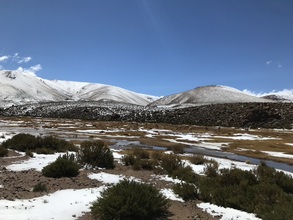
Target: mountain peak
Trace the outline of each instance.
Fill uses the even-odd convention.
[[[155,100],[156,97],[136,93],[117,87],[108,85],[89,83],[68,81],[48,80],[37,77],[31,74],[27,74],[16,71],[2,71],[0,73],[0,106],[6,107],[14,104],[15,105],[31,103],[54,101],[65,101],[72,100],[95,101],[106,100],[141,105],[146,105]]]
[[[196,105],[215,104],[220,103],[255,102],[273,102],[270,100],[246,94],[234,88],[226,86],[218,85],[210,85],[208,86],[203,86],[184,92],[168,96],[161,98],[150,104],[152,106],[176,106],[180,107],[181,106]]]

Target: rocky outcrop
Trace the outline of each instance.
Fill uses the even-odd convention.
[[[25,116],[40,117],[67,118],[96,120],[119,121],[128,121],[147,122],[158,123],[181,124],[187,124],[205,126],[245,127],[258,128],[291,128],[293,123],[293,103],[283,103],[279,102],[273,103],[235,103],[215,104],[198,106],[186,108],[172,109],[145,107],[123,103],[105,102],[61,102],[57,103],[45,103],[36,105],[14,106],[0,111],[0,115],[7,116]]]

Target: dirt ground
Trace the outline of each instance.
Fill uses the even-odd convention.
[[[10,151],[8,157],[0,158],[0,185],[4,185],[4,188],[0,188],[0,199],[14,200],[17,199],[30,199],[48,194],[64,189],[77,189],[98,187],[102,185],[99,181],[88,178],[88,172],[100,172],[99,170],[95,171],[82,170],[77,177],[69,178],[49,178],[42,176],[41,172],[34,170],[21,171],[17,172],[8,170],[4,167],[15,162],[28,159],[27,155],[23,157],[9,158],[18,155],[14,152]],[[187,220],[191,219],[202,220],[214,220],[219,218],[214,217],[198,208],[196,204],[198,201],[181,202],[175,201],[171,201],[169,210],[172,215],[167,219],[174,220]],[[121,174],[127,176],[133,176],[154,185],[158,188],[165,188],[172,187],[172,183],[152,178],[153,171],[133,171],[130,167],[126,167],[116,162],[116,168],[112,170],[102,170],[105,172],[115,174]],[[44,183],[47,187],[48,192],[33,192],[32,189],[37,183]],[[84,213],[83,217],[77,218],[80,220],[92,220],[90,213]]]

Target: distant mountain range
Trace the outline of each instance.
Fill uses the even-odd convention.
[[[184,107],[198,105],[214,104],[227,103],[238,103],[263,102],[271,102],[276,101],[269,98],[263,98],[250,95],[233,88],[225,86],[202,86],[188,91],[172,95],[166,96],[155,101],[150,104],[152,106],[159,106],[180,107]]]
[[[30,103],[60,101],[111,101],[129,103],[129,104],[146,105],[159,98],[154,96],[141,94],[133,92],[117,87],[108,85],[69,81],[49,80],[43,79],[34,75],[16,71],[0,71],[0,107],[7,107],[13,105],[17,105]]]
[[[259,102],[293,101],[293,97],[283,96],[276,94],[271,94],[265,97],[259,97],[251,95],[230,87],[222,86],[206,86],[200,87],[184,92],[167,96],[161,98],[154,96],[136,93],[128,90],[113,86],[108,85],[80,82],[49,80],[43,79],[34,75],[16,71],[1,70],[0,73],[0,107],[8,107],[14,105],[18,105],[32,103],[70,101],[105,101],[125,103],[151,107],[154,106],[158,107],[162,106],[166,107],[185,107],[197,105],[201,105],[223,103],[244,103]]]

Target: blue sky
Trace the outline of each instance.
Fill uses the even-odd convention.
[[[256,92],[268,92],[274,90],[293,89],[293,0],[287,0],[101,0],[0,0],[0,69],[20,69],[35,71],[37,76],[47,79],[53,79],[99,83],[113,85],[137,92],[160,96],[172,94],[206,85],[226,85],[242,90],[246,89]]]

